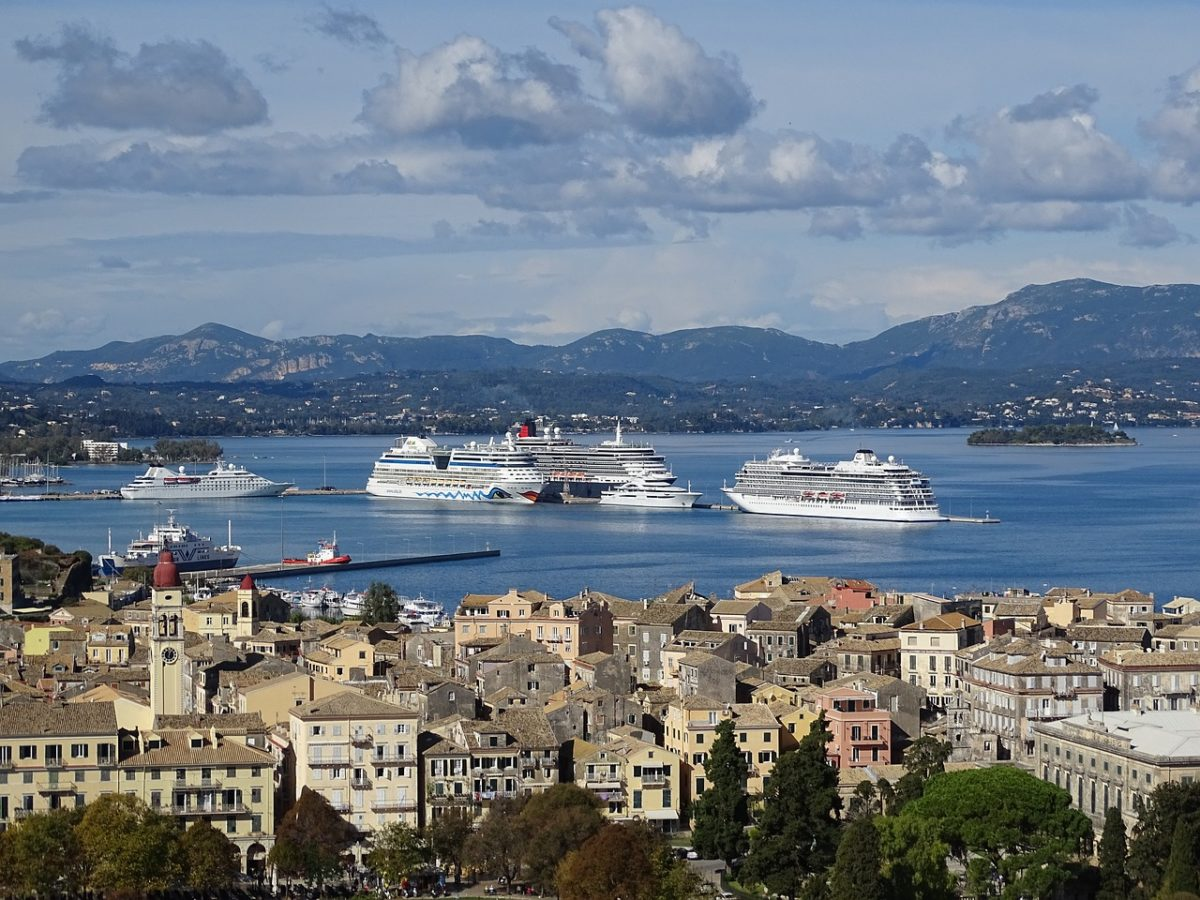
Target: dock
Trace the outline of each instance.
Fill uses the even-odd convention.
[[[340,572],[464,561],[499,557],[502,552],[498,549],[479,550],[392,558],[369,559],[336,565],[293,565],[283,566],[277,563],[260,564],[194,573],[188,573],[188,577],[196,576],[207,577],[237,577],[249,574],[256,579],[265,580],[295,576],[307,576]]]
[[[948,515],[946,520],[953,523],[968,524],[979,524],[983,525],[990,524],[1000,524],[1000,519],[986,515],[982,517]]]

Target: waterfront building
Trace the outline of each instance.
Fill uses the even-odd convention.
[[[409,709],[366,697],[356,691],[344,691],[290,709],[289,731],[295,762],[295,798],[307,787],[319,793],[355,827],[368,832],[392,822],[401,821],[414,826],[419,825],[419,761],[417,757],[418,713]]]
[[[1143,801],[1159,784],[1200,780],[1200,715],[1193,711],[1138,711],[1107,712],[1033,724],[1032,735],[1035,744],[1034,771],[1039,777],[1067,790],[1075,807],[1089,817],[1098,832],[1103,826],[1107,808],[1119,808],[1129,830],[1137,823]]]
[[[1200,624],[1175,624],[1162,627],[1152,637],[1152,648],[1155,652],[1179,650],[1200,652]]]
[[[512,589],[502,595],[465,595],[453,617],[457,659],[466,655],[462,647],[477,638],[523,636],[542,644],[570,664],[579,656],[598,651],[612,653],[613,625],[612,614],[602,596],[592,597],[586,589],[578,598],[570,600],[554,600],[538,592],[522,592]]]

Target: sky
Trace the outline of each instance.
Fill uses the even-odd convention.
[[[1127,284],[1200,282],[1200,4],[1188,2],[900,2],[666,2],[629,6],[568,2],[128,2],[7,2],[0,3],[0,354],[4,361],[189,330],[216,321],[271,339],[323,334],[488,334],[528,344],[563,344],[599,329],[619,327],[655,333],[717,325],[770,327],[817,340],[846,343],[912,319],[995,302],[1023,285],[1081,276]]]

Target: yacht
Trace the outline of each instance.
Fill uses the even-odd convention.
[[[802,455],[798,448],[788,452],[776,450],[765,460],[751,460],[744,463],[732,488],[724,487],[724,493],[744,512],[774,515],[906,523],[940,522],[948,519],[940,511],[929,481],[925,476],[890,457],[882,461],[869,449],[859,449],[851,459],[830,463],[813,461]]]
[[[624,484],[604,490],[598,503],[603,506],[614,506],[667,509],[691,509],[701,494],[691,490],[690,483],[686,489],[677,485],[647,478],[638,478]]]
[[[578,444],[562,435],[560,428],[552,427],[543,433],[536,421],[527,420],[514,427],[512,434],[517,447],[531,452],[546,483],[542,499],[598,499],[604,490],[624,484],[638,477],[661,478],[669,484],[676,479],[664,459],[650,444],[628,442],[623,440],[620,420],[616,425],[614,438],[595,444]]]
[[[345,593],[341,599],[341,610],[344,615],[353,617],[357,616],[361,616],[365,608],[365,593],[356,590],[352,590]]]
[[[414,599],[404,599],[398,618],[401,623],[412,626],[417,625],[425,627],[432,627],[442,625],[448,621],[445,611],[441,605],[435,601],[428,600],[419,595]]]
[[[509,439],[497,443],[493,440],[486,444],[471,442],[460,448],[444,448],[428,437],[409,436],[398,439],[377,461],[366,486],[367,494],[397,499],[528,504],[537,500],[545,482],[532,456]]]
[[[139,500],[218,499],[260,497],[276,497],[295,485],[291,483],[274,482],[253,473],[241,466],[226,464],[219,460],[211,470],[197,474],[188,472],[183,465],[175,469],[153,465],[144,473],[120,489],[122,499]]]
[[[232,544],[231,529],[226,545],[217,546],[211,538],[199,535],[188,526],[175,521],[174,510],[169,510],[166,524],[154,524],[149,534],[132,540],[123,554],[113,553],[110,534],[108,552],[98,556],[96,572],[103,576],[119,575],[128,567],[154,567],[162,550],[170,550],[177,570],[181,573],[227,569],[236,566],[242,547]]]

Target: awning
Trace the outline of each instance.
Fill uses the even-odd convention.
[[[671,809],[660,809],[658,810],[650,810],[645,812],[645,817],[649,820],[678,820],[678,811]]]

